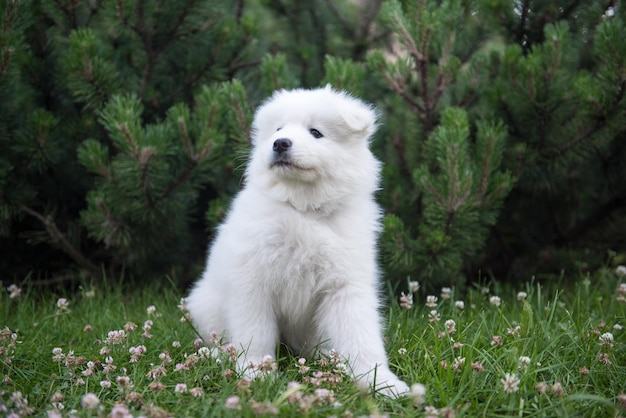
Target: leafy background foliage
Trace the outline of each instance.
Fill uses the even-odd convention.
[[[381,112],[381,126],[372,147],[385,165],[380,201],[386,212],[381,258],[388,279],[403,284],[408,276],[435,285],[446,283],[461,285],[484,274],[512,280],[569,269],[589,269],[604,261],[610,249],[617,264],[624,259],[626,180],[625,157],[626,17],[622,1],[564,2],[468,0],[430,1],[297,2],[293,0],[265,1],[90,1],[5,1],[0,4],[0,246],[0,270],[5,276],[28,277],[33,282],[64,281],[83,276],[102,278],[105,272],[123,272],[143,282],[169,275],[183,285],[194,279],[202,268],[207,244],[241,183],[253,110],[273,89],[332,84],[377,105]]]

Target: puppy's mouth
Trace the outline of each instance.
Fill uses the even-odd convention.
[[[270,165],[270,168],[286,169],[291,169],[307,171],[312,170],[312,169],[305,167],[304,167],[293,162],[285,159],[278,159],[273,161],[272,161]]]

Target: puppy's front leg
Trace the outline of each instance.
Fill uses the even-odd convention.
[[[266,356],[274,357],[278,336],[278,328],[271,301],[267,300],[261,295],[252,295],[242,303],[238,296],[238,302],[230,304],[228,319],[228,328],[231,342],[237,350],[242,350],[242,354],[238,358],[237,363],[239,371],[249,378],[256,378],[260,373],[258,367]]]
[[[316,315],[320,341],[325,341],[327,349],[333,349],[347,359],[353,375],[359,386],[367,389],[372,388],[390,397],[397,397],[409,391],[408,386],[395,375],[389,368],[382,337],[382,329],[379,316],[377,295],[372,289],[356,284],[346,284],[330,290],[326,295]]]

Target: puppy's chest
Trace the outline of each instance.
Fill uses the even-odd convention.
[[[345,267],[344,263],[347,256],[346,251],[345,238],[328,224],[317,222],[290,221],[287,219],[274,225],[265,237],[258,250],[264,254],[262,258],[266,269],[269,269],[266,285],[272,287],[277,294],[288,292],[314,292],[332,284]]]

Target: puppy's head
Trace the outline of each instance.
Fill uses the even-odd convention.
[[[369,150],[369,141],[376,128],[376,113],[372,107],[345,93],[336,91],[328,87],[311,90],[298,89],[278,91],[258,109],[254,119],[252,140],[253,148],[247,174],[247,183],[271,189],[279,200],[288,201],[298,208],[320,207],[330,200],[336,200],[350,194],[371,193],[377,188],[379,164]]]

